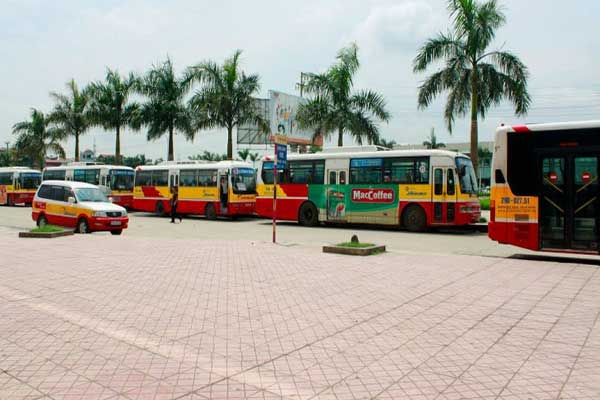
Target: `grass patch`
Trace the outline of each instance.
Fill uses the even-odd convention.
[[[35,228],[29,231],[32,233],[48,233],[61,232],[65,230],[61,227],[56,226],[52,225],[46,225],[42,227],[39,227]]]
[[[364,248],[374,246],[374,244],[370,243],[363,243],[357,242],[359,243],[351,242],[343,242],[345,243],[340,243],[336,245],[341,247],[358,248]]]
[[[481,198],[479,199],[481,208],[483,210],[490,210],[490,198],[488,197],[486,198]]]

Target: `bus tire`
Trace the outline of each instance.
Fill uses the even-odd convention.
[[[217,218],[217,214],[215,206],[211,203],[210,203],[206,205],[205,210],[205,215],[208,220],[216,220]]]
[[[427,224],[427,218],[425,213],[423,209],[419,205],[413,204],[405,208],[402,214],[402,223],[405,228],[409,231],[414,232],[422,232],[426,230]]]
[[[87,220],[84,218],[80,218],[78,221],[76,231],[77,232],[81,234],[83,234],[90,233],[89,228],[89,226]]]
[[[48,225],[48,221],[44,214],[42,214],[38,216],[36,223],[38,227],[43,227],[47,225]]]
[[[112,230],[109,232],[113,235],[121,235],[123,231],[124,230],[120,229],[118,230]]]
[[[315,205],[311,202],[304,202],[300,208],[298,216],[298,220],[299,224],[303,226],[312,227],[318,225],[318,211]]]
[[[155,208],[155,212],[156,216],[161,217],[165,215],[165,209],[164,205],[162,201],[158,201],[156,204]]]

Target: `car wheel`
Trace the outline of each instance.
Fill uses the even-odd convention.
[[[113,235],[121,235],[123,231],[124,230],[120,229],[118,230],[112,230],[109,232]]]
[[[215,220],[217,217],[217,213],[215,208],[213,204],[211,203],[210,203],[206,206],[205,211],[205,215],[207,219],[211,220]]]
[[[165,215],[165,210],[164,205],[162,201],[158,201],[155,208],[155,214],[160,217],[161,217]]]
[[[44,215],[40,215],[37,220],[37,226],[40,227],[40,228],[45,226],[48,225],[48,221],[46,217]]]
[[[80,218],[77,225],[77,232],[83,234],[90,233],[89,231],[89,227],[86,219],[84,218]]]
[[[406,229],[412,232],[420,232],[425,231],[427,225],[427,221],[426,214],[420,206],[416,205],[410,205],[404,210],[402,219],[403,225]]]
[[[305,202],[301,207],[299,211],[298,219],[299,225],[306,226],[310,227],[318,225],[318,211],[315,205],[310,202]]]

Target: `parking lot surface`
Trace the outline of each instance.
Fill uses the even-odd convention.
[[[596,265],[458,255],[386,254],[365,258],[324,254],[305,246],[279,246],[259,241],[163,239],[85,235],[48,240],[18,239],[10,228],[0,233],[0,399],[369,399],[600,399],[600,277]]]

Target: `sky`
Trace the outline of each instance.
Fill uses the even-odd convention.
[[[407,144],[423,142],[434,127],[439,141],[448,143],[469,141],[469,122],[459,118],[452,133],[448,132],[443,118],[444,96],[439,97],[428,109],[417,109],[417,87],[436,67],[418,76],[412,72],[412,61],[425,40],[450,28],[446,0],[314,0],[291,1],[269,0],[239,1],[173,0],[3,0],[0,22],[0,145],[15,141],[12,125],[28,118],[31,107],[47,112],[54,106],[48,92],[64,92],[66,82],[73,78],[81,86],[104,78],[107,67],[126,73],[142,73],[169,56],[179,73],[190,65],[209,60],[221,62],[237,49],[243,49],[242,66],[247,73],[258,73],[261,78],[261,97],[267,97],[269,89],[297,94],[295,85],[302,72],[322,72],[333,63],[338,50],[352,42],[358,43],[361,66],[355,80],[355,89],[372,89],[385,96],[392,120],[380,126],[383,137]],[[480,124],[480,141],[491,140],[496,127],[501,124],[600,119],[600,37],[597,32],[600,21],[600,3],[596,0],[499,0],[508,21],[498,32],[492,49],[500,48],[516,53],[529,68],[532,105],[526,117],[516,117],[509,103],[494,107]],[[175,158],[181,160],[205,150],[222,153],[227,149],[225,130],[199,131],[192,143],[176,135]],[[124,155],[146,154],[150,158],[167,158],[167,137],[148,143],[143,131],[122,133],[121,148]],[[81,137],[81,150],[96,146],[98,154],[114,154],[114,133],[96,127]],[[72,139],[64,144],[69,158],[73,156],[74,144]]]

